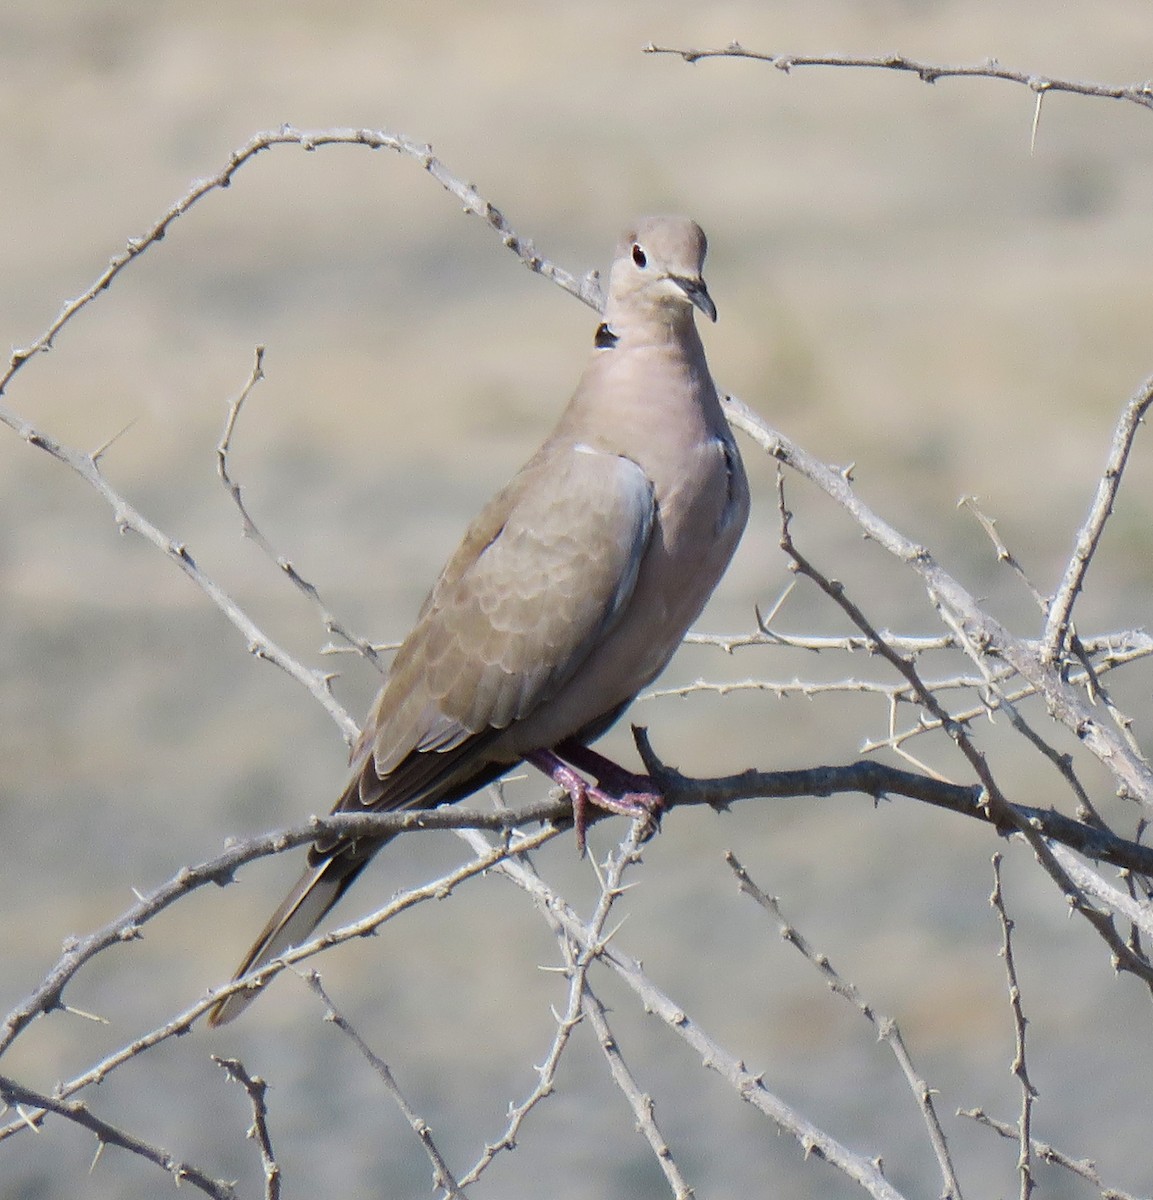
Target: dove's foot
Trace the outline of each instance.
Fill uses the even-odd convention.
[[[646,820],[655,827],[663,807],[663,797],[652,778],[634,774],[578,743],[566,742],[557,747],[577,765],[596,776],[597,784],[592,784],[554,752],[546,750],[536,751],[526,755],[526,760],[547,775],[567,792],[572,801],[574,822],[579,852],[584,855],[590,806],[612,813]]]
[[[641,775],[630,771],[592,749],[575,740],[566,740],[556,747],[557,756],[596,778],[598,785],[617,795],[631,793],[660,796],[660,789],[656,781],[649,775]]]

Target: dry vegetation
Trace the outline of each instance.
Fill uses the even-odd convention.
[[[1150,461],[1140,421],[1150,401],[1145,186],[1153,129],[1149,89],[1117,82],[1113,99],[1061,79],[1137,77],[1144,12],[1119,3],[1064,38],[1023,17],[983,26],[950,3],[859,14],[835,3],[800,24],[738,5],[698,21],[695,6],[644,6],[597,23],[494,6],[481,26],[436,10],[388,20],[351,3],[321,29],[302,15],[225,9],[210,31],[165,8],[13,11],[4,60],[15,184],[5,192],[3,321],[16,350],[1,386],[0,701],[1,960],[0,1196],[164,1194],[164,1170],[210,1196],[419,1194],[548,1195],[1147,1196],[1152,853],[1140,843],[1149,804]],[[708,346],[758,490],[753,528],[722,592],[659,690],[632,710],[665,763],[673,808],[656,840],[606,820],[582,863],[536,779],[505,786],[512,814],[477,800],[428,824],[489,829],[407,833],[381,859],[338,935],[303,950],[240,1025],[209,1035],[199,1019],[342,780],[342,746],[378,677],[366,644],[397,636],[464,520],[540,438],[582,359],[591,317],[515,262],[596,302],[584,273],[624,215],[655,208],[691,211],[711,232],[710,284],[722,314]],[[723,46],[733,36],[767,51],[846,42],[1007,65],[921,88],[906,61],[823,67],[640,54],[640,45]],[[254,133],[272,114],[324,131]],[[614,756],[636,758],[625,728],[605,741]]]

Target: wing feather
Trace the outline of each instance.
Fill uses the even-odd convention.
[[[338,806],[386,809],[440,802],[442,790],[459,787],[474,768],[491,776],[483,749],[503,730],[555,696],[618,619],[632,592],[653,528],[655,509],[652,485],[639,466],[625,457],[570,447],[565,453],[546,446],[477,518],[430,593],[417,624],[396,657],[360,743],[358,778]]]

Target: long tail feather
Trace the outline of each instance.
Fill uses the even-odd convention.
[[[338,854],[323,861],[305,872],[273,915],[234,974],[234,980],[262,967],[291,947],[301,944],[338,901],[367,863],[367,857],[353,859]],[[215,1027],[231,1022],[260,994],[261,987],[240,990],[218,1002],[210,1012],[209,1024]]]
[[[490,762],[479,756],[484,747],[501,732],[492,728],[477,735],[451,753],[414,753],[384,779],[376,775],[373,757],[363,755],[333,812],[394,811],[399,809],[432,807],[464,798],[507,771],[511,762]],[[370,860],[395,834],[347,842],[334,838],[314,843],[308,854],[313,862],[277,909],[233,976],[235,980],[265,965],[291,947],[301,944],[346,892]],[[261,987],[244,988],[219,1001],[210,1011],[209,1024],[216,1027],[233,1021],[260,994]]]

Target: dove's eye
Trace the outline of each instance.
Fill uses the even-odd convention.
[[[632,258],[637,267],[643,269],[647,264],[647,257],[643,249],[639,243],[634,243],[632,247]]]

